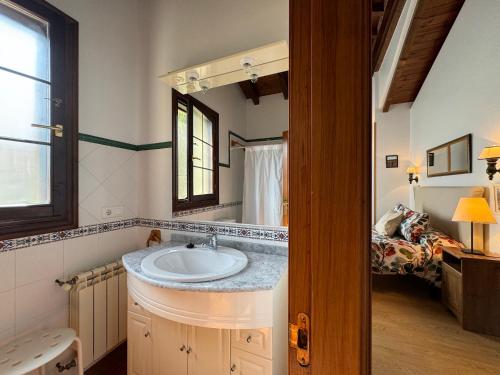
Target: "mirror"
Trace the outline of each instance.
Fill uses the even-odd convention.
[[[466,135],[428,150],[427,151],[427,177],[433,177],[451,175],[468,173],[472,173],[471,150],[471,134]]]
[[[267,45],[166,74],[162,79],[172,86],[173,192],[173,217],[181,220],[252,224],[262,226],[288,226],[287,159],[288,117],[288,46],[285,40]],[[217,72],[217,76],[210,76],[212,71]]]

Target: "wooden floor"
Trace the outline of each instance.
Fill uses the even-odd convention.
[[[127,375],[127,347],[125,342],[119,346],[113,351],[86,371],[85,370],[85,375]]]
[[[372,365],[373,375],[404,375],[408,374],[465,375],[500,374],[500,338],[476,334],[463,330],[456,319],[440,302],[435,292],[432,298],[428,286],[416,279],[393,276],[377,277],[373,280],[373,301],[372,310],[373,338]]]

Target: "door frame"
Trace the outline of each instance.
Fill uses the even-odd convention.
[[[345,375],[370,374],[371,332],[371,285],[370,262],[371,184],[371,41],[370,23],[371,0],[290,0],[290,78],[289,103],[290,107],[289,146],[290,177],[289,272],[289,323],[296,323],[298,313],[307,313],[310,318],[310,365],[302,368],[297,361],[295,349],[289,349],[289,375],[319,375],[334,374]]]

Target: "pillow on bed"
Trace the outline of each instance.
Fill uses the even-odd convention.
[[[394,209],[394,211],[399,212],[403,214],[403,220],[399,226],[398,230],[403,237],[408,241],[416,243],[418,242],[421,235],[427,231],[430,222],[428,214],[416,212],[401,204],[398,204]]]
[[[403,219],[403,213],[396,211],[392,209],[385,213],[375,225],[375,229],[379,234],[387,236],[392,237],[398,228],[401,223]]]

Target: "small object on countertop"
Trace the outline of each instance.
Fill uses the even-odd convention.
[[[187,248],[191,249],[195,247],[194,243],[190,242],[186,245],[186,249]]]
[[[161,231],[157,229],[156,229],[151,230],[151,231],[147,241],[147,247],[148,247],[161,244]]]

